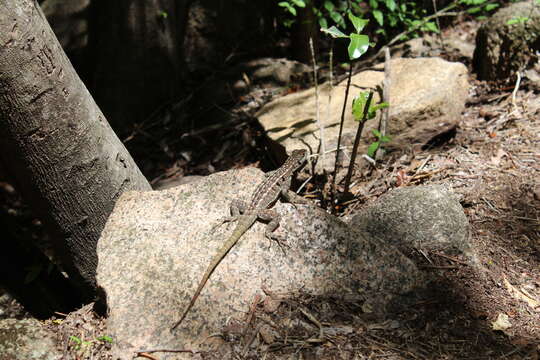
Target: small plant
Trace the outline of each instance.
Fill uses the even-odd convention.
[[[109,336],[105,335],[98,337],[93,340],[89,341],[82,340],[81,338],[72,335],[68,339],[74,343],[74,345],[73,349],[79,353],[84,354],[92,345],[93,344],[97,342],[103,342],[112,343],[113,339]]]
[[[375,118],[377,111],[388,107],[390,105],[388,103],[382,102],[378,104],[371,104],[370,101],[368,106],[369,93],[370,92],[366,91],[361,93],[353,99],[352,110],[353,115],[356,121],[364,121],[370,120]],[[380,148],[382,144],[391,140],[390,136],[383,135],[377,130],[372,130],[373,134],[376,136],[377,140],[369,145],[367,151],[367,155],[372,158],[374,158],[376,151]],[[365,109],[367,105],[369,109]]]
[[[278,6],[282,7],[288,12],[294,16],[296,16],[297,12],[296,7],[304,8],[307,6],[306,5],[305,1],[301,0],[288,0],[286,1],[282,1],[278,3]]]
[[[73,336],[73,335],[69,337],[69,340],[75,343],[74,349],[77,351],[83,350],[90,345],[91,345],[92,342],[90,341],[85,341],[76,336]]]
[[[101,336],[95,339],[97,340],[110,343],[113,343],[113,341],[112,337],[106,335],[102,335],[104,336]]]
[[[328,28],[323,28],[320,30],[324,32],[335,38],[347,38],[351,41],[349,43],[348,50],[349,58],[352,60],[358,59],[360,57],[367,51],[370,45],[373,46],[369,41],[369,37],[366,35],[360,33],[367,24],[368,24],[369,20],[362,19],[353,15],[353,14],[349,12],[348,16],[356,31],[347,35],[346,35],[335,26]]]
[[[295,21],[299,8],[304,8],[309,7],[315,16],[321,28],[329,28],[330,22],[343,29],[347,28],[346,19],[349,14],[359,17],[374,19],[381,27],[375,32],[387,37],[391,28],[403,28],[407,30],[417,27],[415,30],[439,32],[439,30],[435,22],[428,22],[422,23],[422,18],[426,15],[426,11],[414,1],[399,2],[395,0],[370,0],[366,2],[362,2],[358,0],[347,1],[343,0],[325,0],[320,2],[316,2],[312,0],[286,0],[278,2],[278,6],[283,8],[287,15],[292,15],[293,18],[287,18],[281,21],[286,27],[290,27]]]
[[[369,95],[369,91],[364,91],[357,96],[353,100],[352,108],[352,112],[354,117],[356,121],[361,121],[367,104],[367,100]],[[376,112],[389,106],[389,104],[383,102],[375,105],[370,104],[367,112],[367,116],[365,121],[375,118]]]
[[[500,6],[498,3],[488,2],[488,0],[459,0],[459,3],[468,7],[467,12],[472,15],[475,15],[477,19],[481,20],[487,17],[484,15],[494,10]]]
[[[367,155],[372,158],[374,158],[377,151],[381,146],[383,144],[390,141],[392,139],[388,136],[384,135],[382,135],[378,130],[374,129],[372,131],[373,134],[378,140],[370,144],[367,150]]]
[[[529,17],[517,16],[507,21],[506,25],[522,24],[527,23],[525,22],[529,21]]]

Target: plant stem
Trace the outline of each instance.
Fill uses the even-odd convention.
[[[335,209],[334,204],[335,206],[336,192],[336,182],[338,163],[340,148],[341,140],[345,118],[345,111],[347,107],[347,103],[348,97],[351,81],[353,64],[351,63],[349,67],[348,77],[347,82],[345,93],[344,101],[341,115],[339,131],[337,141],[335,162],[334,166],[334,170],[332,178],[331,191],[331,212],[335,214]]]
[[[366,121],[373,96],[373,92],[371,90],[367,99],[365,105],[362,118],[359,122],[351,155],[350,163],[349,165],[347,174],[345,178],[344,193],[347,193],[349,190],[350,180],[352,176],[359,144],[362,132]]]
[[[380,133],[382,137],[386,135],[387,125],[389,117],[390,105],[390,97],[391,75],[391,66],[390,62],[391,60],[389,47],[384,48],[385,55],[384,74],[382,100],[383,102],[389,105],[381,110],[380,123],[378,128]],[[376,160],[383,156],[383,150],[380,146],[376,152],[374,157]]]
[[[317,69],[315,54],[312,37],[310,37],[309,42],[311,53],[312,60],[313,64],[313,75],[315,88],[316,112],[316,121],[319,128],[319,147],[318,152],[320,155],[320,159],[318,159],[317,163],[320,164],[320,168],[324,170],[324,162],[325,146],[323,128],[320,117],[319,94],[318,82]]]

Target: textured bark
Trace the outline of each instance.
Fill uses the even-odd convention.
[[[187,10],[187,0],[174,1],[164,0],[149,0],[145,1],[127,0],[94,0],[92,4],[93,8],[93,21],[95,25],[91,30],[91,42],[94,49],[96,66],[92,88],[96,101],[117,132],[125,127],[144,120],[159,107],[175,99],[180,87],[180,73],[182,61],[181,48]]]
[[[291,39],[292,41],[291,48],[293,52],[294,59],[305,64],[311,64],[312,60],[311,51],[309,43],[310,37],[313,41],[314,48],[316,56],[318,51],[318,39],[319,33],[317,27],[318,25],[311,6],[305,6],[307,7],[298,9],[298,16],[294,25]]]
[[[19,0],[15,1],[0,1],[0,156],[9,173],[15,180],[17,188],[41,218],[49,230],[68,273],[72,279],[84,279],[87,285],[94,285],[97,262],[96,244],[107,218],[120,194],[128,190],[150,190],[150,186],[123,145],[118,139],[74,70],[53,33],[36,1]]]

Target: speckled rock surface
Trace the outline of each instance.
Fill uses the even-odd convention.
[[[255,295],[264,295],[263,287],[275,293],[288,294],[300,290],[305,294],[339,296],[343,295],[346,289],[372,308],[383,310],[385,305],[398,294],[410,292],[424,283],[423,277],[412,262],[391,246],[370,239],[334,217],[312,206],[306,205],[277,204],[275,208],[283,218],[277,232],[287,237],[288,247],[282,249],[264,237],[264,224],[257,223],[245,234],[217,268],[186,319],[174,332],[171,328],[190,299],[210,259],[232,231],[234,224],[224,225],[212,232],[212,228],[223,215],[227,214],[230,201],[235,198],[248,199],[256,186],[263,178],[260,170],[249,168],[214,174],[199,181],[163,191],[145,192],[130,192],[122,195],[108,221],[98,245],[98,285],[103,288],[109,309],[108,330],[114,339],[113,348],[114,355],[122,359],[129,359],[137,350],[162,348],[175,349],[208,349],[211,339],[207,335],[219,333],[230,318],[243,319]],[[182,353],[169,358],[182,358]]]
[[[394,189],[374,203],[368,206],[350,219],[349,225],[400,249],[405,253],[409,253],[411,249],[438,251],[449,254],[470,253],[469,232],[469,223],[457,196],[447,188],[441,185],[430,185],[428,186],[417,186]]]
[[[61,354],[56,350],[52,335],[35,319],[25,319],[21,320],[13,319],[0,320],[0,360],[58,360],[62,358]]]
[[[539,59],[537,52],[540,48],[538,40],[540,29],[540,8],[536,0],[516,2],[500,9],[485,22],[481,26],[477,33],[473,62],[473,67],[478,76],[478,80],[502,80],[510,77],[515,80],[516,71],[521,71],[527,67],[535,65]],[[515,21],[520,18],[528,21]]]

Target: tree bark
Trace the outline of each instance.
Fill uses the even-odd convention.
[[[297,18],[293,28],[291,39],[292,42],[291,47],[294,59],[305,64],[311,64],[312,60],[311,51],[309,43],[309,39],[312,38],[316,55],[318,52],[318,39],[319,33],[317,29],[318,24],[314,13],[312,7],[311,3],[304,8],[299,8]]]
[[[146,119],[159,107],[175,99],[179,93],[182,64],[182,48],[187,10],[187,0],[172,1],[166,0],[149,0],[145,1],[131,0],[92,0],[92,20],[94,24],[90,33],[92,46],[95,53],[95,70],[92,88],[96,101],[116,131],[121,131],[126,127]]]
[[[95,272],[97,263],[96,243],[117,198],[127,190],[151,190],[150,186],[123,145],[116,136],[71,65],[46,20],[37,1],[27,0],[0,1],[0,130],[0,157],[21,194],[41,218],[51,234],[58,253],[71,279],[84,280],[85,289],[92,289],[95,282]]]

